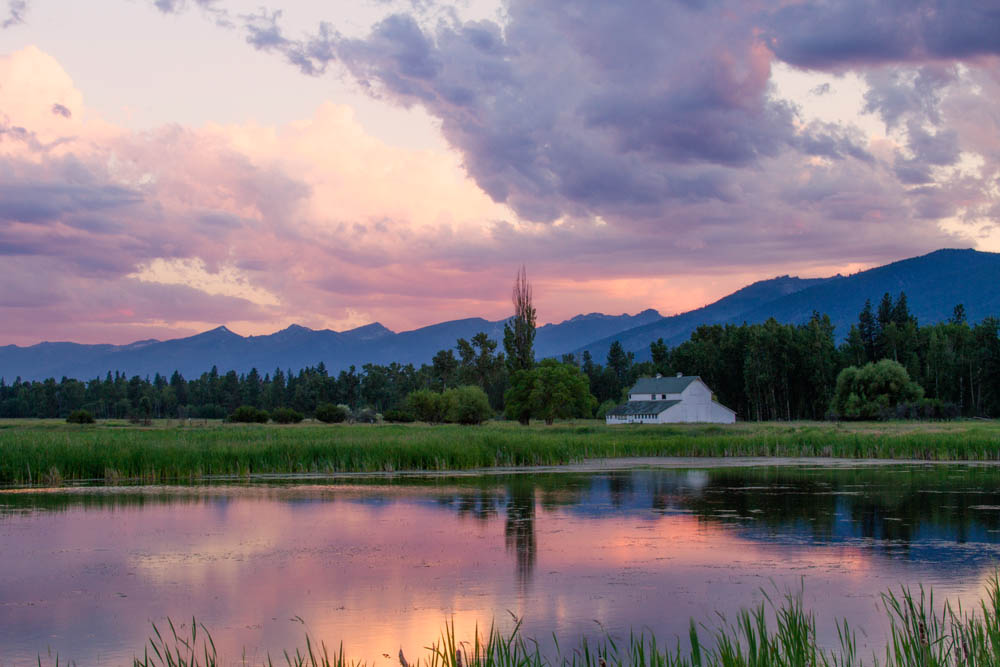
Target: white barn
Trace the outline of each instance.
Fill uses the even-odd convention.
[[[655,424],[696,422],[719,423],[735,423],[736,412],[712,400],[712,390],[697,376],[684,376],[678,373],[676,377],[640,378],[630,390],[628,401],[608,412],[606,416],[606,424],[649,423]]]

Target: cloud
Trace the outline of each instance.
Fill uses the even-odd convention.
[[[418,299],[400,309],[398,293],[419,284],[427,295],[455,285],[496,283],[488,271],[481,279],[460,281],[455,271],[434,266],[436,241],[476,236],[482,220],[505,214],[467,179],[455,154],[395,149],[369,136],[347,108],[327,103],[311,117],[279,128],[247,124],[194,129],[173,125],[135,133],[101,123],[64,84],[63,73],[50,57],[34,48],[0,58],[0,83],[14,95],[7,127],[21,129],[0,136],[0,250],[11,291],[24,297],[0,303],[0,318],[25,324],[4,330],[8,339],[44,330],[45,337],[127,341],[130,335],[162,335],[173,327],[178,334],[224,322],[244,332],[266,333],[295,321],[324,328],[373,311],[402,329],[422,322],[422,316],[456,307],[448,298]],[[72,324],[88,318],[86,308],[73,306],[72,289],[102,296],[109,305],[97,307],[86,328]],[[364,286],[336,298],[318,283],[336,281],[341,275]],[[69,100],[77,111],[69,118],[51,114],[51,97]],[[36,145],[50,145],[66,125],[76,137],[40,153]],[[28,289],[44,275],[55,291]],[[506,307],[506,289],[497,299]],[[20,72],[34,72],[31,78],[15,76]],[[426,267],[415,276],[413,264]]]
[[[938,125],[941,121],[940,102],[945,88],[956,81],[958,77],[957,69],[952,65],[931,64],[914,67],[882,67],[865,74],[869,89],[865,94],[865,112],[878,114],[890,129],[896,127],[902,117],[916,115],[921,121]]]
[[[946,0],[892,0],[876,3],[865,0],[814,0],[805,2],[787,3],[768,13],[764,23],[768,45],[779,59],[797,66],[815,69],[841,69],[858,65],[964,59],[979,56],[1000,54],[1000,11],[992,0],[973,0],[957,3]]]
[[[72,113],[69,108],[59,103],[54,103],[51,109],[53,114],[61,116],[65,118],[72,118]]]
[[[24,23],[28,8],[28,4],[27,0],[7,0],[7,16],[0,24],[0,29],[6,29]]]
[[[230,28],[235,26],[227,9],[222,6],[221,0],[153,0],[152,4],[156,9],[165,14],[177,14],[186,10],[192,3],[208,16],[212,17],[216,24],[221,27]]]
[[[282,10],[269,11],[262,8],[255,14],[240,15],[246,35],[247,43],[259,50],[282,53],[287,61],[299,69],[304,75],[317,76],[325,73],[330,62],[335,61],[334,44],[338,37],[329,25],[325,23],[320,24],[315,35],[303,40],[294,40],[286,37],[279,26]]]
[[[720,0],[698,3],[507,1],[498,19],[463,21],[455,14],[393,11],[360,36],[345,36],[330,22],[305,33],[290,32],[280,10],[241,14],[219,3],[169,0],[155,3],[163,14],[202,10],[239,28],[251,48],[274,54],[305,75],[346,74],[383,102],[427,110],[454,151],[409,150],[391,146],[370,135],[348,107],[328,103],[292,124],[169,125],[137,133],[100,121],[52,58],[28,49],[0,67],[0,82],[20,80],[4,71],[36,72],[36,86],[18,90],[0,136],[0,248],[21,272],[34,263],[110,295],[121,284],[133,298],[152,305],[154,290],[180,288],[201,292],[199,304],[226,303],[210,324],[244,322],[243,332],[262,333],[293,322],[331,327],[364,312],[398,330],[474,314],[498,319],[507,314],[510,267],[529,263],[544,311],[557,320],[585,310],[683,309],[765,275],[883,262],[969,241],[954,231],[985,228],[999,206],[1000,127],[995,112],[1000,80],[992,60],[960,62],[900,43],[877,44],[888,16],[880,7],[809,2],[770,11],[771,3]],[[149,328],[193,327],[211,308],[184,309],[182,297],[171,301],[167,316],[113,314],[128,309],[109,296],[105,332],[114,318]],[[780,57],[799,67],[861,72],[831,85],[828,72],[803,86],[802,100],[782,98],[771,72]],[[808,104],[841,104],[839,90],[855,85],[865,126],[809,114]],[[860,12],[874,13],[848,44],[837,30]],[[825,13],[834,15],[829,38],[807,34]],[[570,301],[558,297],[570,282],[580,283]]]

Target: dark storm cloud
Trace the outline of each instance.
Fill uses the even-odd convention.
[[[72,113],[69,108],[59,103],[54,103],[51,108],[52,114],[61,116],[65,118],[72,118]]]
[[[1000,54],[1000,6],[993,0],[888,0],[881,2],[866,0],[818,0],[787,4],[769,13],[764,21],[769,45],[778,58],[798,67],[825,69],[840,69],[851,65],[961,59],[981,55]]]

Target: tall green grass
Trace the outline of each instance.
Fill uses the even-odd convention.
[[[476,631],[470,641],[459,641],[453,624],[446,625],[439,638],[428,646],[422,656],[398,656],[400,667],[861,667],[865,665],[891,667],[975,667],[1000,665],[1000,581],[995,574],[988,584],[987,596],[971,614],[947,605],[935,606],[932,595],[921,588],[916,593],[906,588],[881,596],[892,629],[883,653],[858,654],[854,632],[846,620],[837,623],[839,646],[827,650],[817,644],[815,615],[803,609],[802,596],[789,594],[776,601],[767,596],[758,606],[741,611],[732,623],[725,620],[711,628],[691,622],[689,636],[670,645],[647,633],[633,634],[621,642],[609,636],[592,644],[584,639],[565,649],[554,636],[552,653],[543,653],[539,643],[523,636],[519,621],[509,633],[500,632],[493,626],[485,636]],[[153,626],[154,633],[133,667],[212,667],[233,663],[220,660],[208,629],[192,620],[190,635],[180,635],[168,620],[169,633]],[[268,655],[262,664],[295,667],[359,667],[364,664],[346,659],[342,646],[331,654],[324,643],[317,645],[307,636],[304,649],[282,653],[277,662]],[[244,655],[242,665],[251,665]]]
[[[650,456],[785,456],[949,460],[997,460],[1000,456],[1000,425],[993,422],[962,422],[957,424],[841,425],[816,423],[656,426],[608,426],[594,422],[521,427],[515,424],[493,423],[478,427],[451,425],[305,425],[297,426],[249,425],[164,426],[149,428],[95,425],[58,428],[44,422],[21,426],[7,422],[0,424],[0,485],[51,485],[70,480],[140,481],[151,482],[270,473],[316,473],[459,470],[492,467],[557,465],[598,458]]]

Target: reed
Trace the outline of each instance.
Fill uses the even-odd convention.
[[[968,613],[947,603],[935,607],[932,595],[921,587],[915,592],[906,587],[882,594],[882,605],[892,626],[883,655],[862,656],[857,653],[855,636],[846,619],[837,623],[839,646],[828,649],[817,645],[815,615],[803,608],[801,592],[775,600],[768,596],[757,606],[742,610],[731,623],[722,618],[715,628],[691,622],[688,638],[676,640],[672,647],[648,633],[632,634],[624,641],[608,635],[593,644],[582,638],[565,653],[555,636],[551,654],[542,653],[539,643],[522,635],[520,621],[506,634],[492,626],[484,636],[477,630],[469,641],[459,641],[453,624],[446,624],[439,638],[427,647],[424,654],[411,661],[401,650],[398,657],[400,667],[863,667],[980,667],[1000,665],[1000,581],[995,573],[977,610]],[[134,667],[212,667],[237,662],[221,660],[208,630],[192,618],[190,634],[180,635],[168,619],[168,633],[155,626],[141,657],[134,658]],[[261,664],[272,667],[276,664],[291,667],[363,667],[366,663],[346,659],[342,646],[331,654],[325,644],[316,645],[307,635],[304,649],[283,653],[277,663],[268,655]],[[240,664],[251,665],[244,654]]]
[[[66,481],[159,482],[266,473],[270,474],[462,470],[515,466],[558,465],[599,458],[658,456],[711,457],[825,457],[975,461],[1000,459],[1000,424],[991,422],[869,424],[781,423],[720,425],[608,426],[594,421],[523,427],[501,421],[475,427],[418,424],[396,425],[236,425],[209,423],[193,426],[180,422],[161,422],[149,428],[112,423],[83,426],[38,422],[20,423],[0,422],[0,485],[42,485]]]

